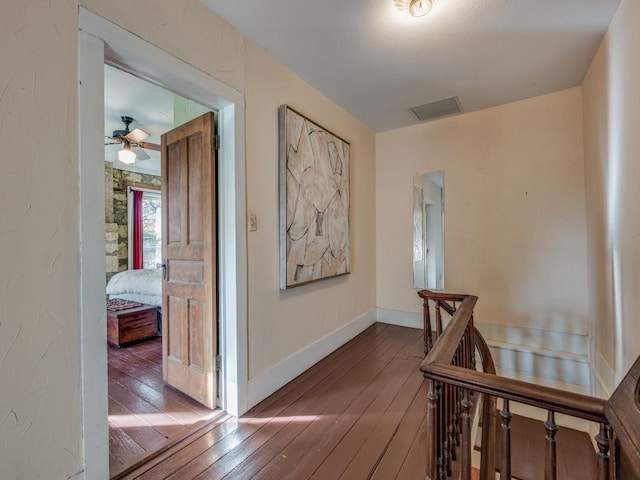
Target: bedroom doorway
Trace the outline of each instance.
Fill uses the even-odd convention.
[[[96,215],[104,206],[104,166],[95,160],[103,156],[104,124],[102,113],[104,108],[103,69],[105,60],[173,91],[182,92],[201,104],[218,111],[221,134],[218,186],[220,239],[218,251],[220,296],[220,352],[222,359],[220,390],[221,406],[229,413],[237,416],[247,410],[247,312],[246,307],[247,283],[244,134],[244,97],[241,93],[200,70],[192,67],[112,23],[80,7],[79,36],[79,123],[80,191],[79,294],[80,300],[82,417],[85,475],[89,478],[108,478],[107,381],[106,340],[104,298],[104,231],[100,215]]]
[[[208,108],[112,66],[105,65],[105,204],[107,271],[108,382],[109,468],[111,478],[118,478],[143,459],[157,454],[222,414],[217,408],[215,361],[205,361],[217,355],[217,273],[216,264],[217,238],[215,221],[217,217],[215,148],[211,140],[215,135],[215,116]],[[120,120],[126,121],[126,130],[121,129]],[[122,156],[123,151],[131,152],[131,158]]]
[[[213,360],[217,354],[217,227],[216,176],[215,115],[204,106],[109,65],[105,65],[105,216],[107,235],[107,289],[109,436],[109,469],[112,478],[124,473],[141,459],[157,453],[217,416],[217,374]],[[126,130],[117,129],[122,118],[126,120]],[[131,158],[120,156],[128,146]]]

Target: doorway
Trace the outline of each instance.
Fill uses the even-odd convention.
[[[136,465],[159,454],[222,413],[217,407],[215,362],[203,360],[215,357],[217,333],[217,270],[215,266],[217,202],[215,192],[215,152],[211,140],[215,132],[215,114],[199,104],[109,65],[104,66],[104,78],[106,264],[107,268],[108,382],[109,466],[111,478],[119,478]],[[121,125],[126,119],[126,131]]]
[[[80,235],[79,309],[80,313],[82,371],[81,381],[85,478],[106,478],[108,474],[106,359],[106,314],[104,310],[104,229],[95,211],[104,211],[104,175],[102,163],[95,160],[100,157],[104,132],[103,117],[103,88],[102,69],[105,61],[112,62],[136,75],[180,93],[221,114],[219,122],[221,139],[218,182],[220,209],[218,223],[221,234],[219,240],[219,268],[222,377],[220,395],[222,408],[233,415],[241,415],[247,408],[247,320],[246,303],[247,288],[245,196],[244,121],[244,97],[240,92],[157,48],[136,36],[80,7],[79,60],[79,77]]]

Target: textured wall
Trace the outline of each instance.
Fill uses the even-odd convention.
[[[44,478],[64,479],[80,471],[82,466],[79,377],[80,371],[78,309],[78,213],[77,108],[77,4],[73,1],[24,1],[4,2],[0,19],[0,143],[5,151],[0,158],[0,336],[0,476],[3,480]]]
[[[377,302],[379,307],[418,312],[421,305],[412,286],[412,187],[414,174],[440,170],[444,171],[445,253],[445,291],[478,294],[477,320],[587,335],[589,329],[586,310],[586,256],[581,89],[576,88],[470,114],[377,134],[376,196],[377,248]]]
[[[266,55],[196,0],[124,1],[82,0],[81,5],[244,93],[247,107],[246,144],[248,210],[258,213],[259,231],[248,237],[249,279],[249,344],[246,349],[252,377],[375,307],[374,134],[346,113]],[[0,352],[0,477],[4,480],[44,478],[65,480],[82,470],[79,334],[78,198],[78,0],[19,0],[5,3],[0,20],[0,141],[5,149],[0,177]],[[283,295],[278,288],[277,105],[287,102],[352,142],[353,275],[337,280],[311,285]]]
[[[249,252],[249,356],[250,378],[375,307],[375,196],[375,138],[372,132],[283,67],[276,64],[264,51],[247,42],[246,61],[246,112],[248,177],[247,182],[247,210],[257,215],[258,231],[248,233]],[[283,291],[279,291],[278,166],[278,106],[285,103],[350,143],[350,175],[351,274]]]

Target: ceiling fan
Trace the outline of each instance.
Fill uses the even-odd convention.
[[[127,116],[120,116],[121,119],[125,126],[125,130],[114,130],[111,137],[106,136],[111,140],[104,145],[119,144],[123,144],[123,148],[118,153],[118,158],[122,163],[131,164],[138,160],[145,160],[151,158],[144,150],[143,148],[160,151],[160,145],[142,141],[151,135],[143,130],[137,128],[131,131],[128,126],[135,120],[131,117]]]

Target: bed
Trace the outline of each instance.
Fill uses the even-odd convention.
[[[129,270],[117,273],[109,281],[106,288],[107,299],[119,299],[142,303],[142,304],[151,305],[162,308],[162,274],[160,270],[150,269],[140,269],[136,270]]]

